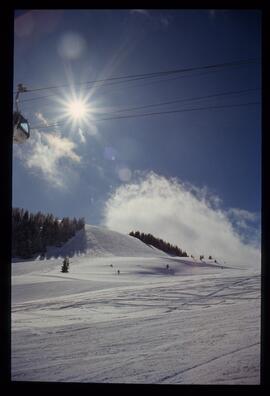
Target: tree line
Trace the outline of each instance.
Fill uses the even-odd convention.
[[[170,243],[163,240],[154,236],[150,233],[146,234],[142,232],[136,231],[137,232],[130,231],[129,235],[139,239],[143,242],[149,245],[151,245],[171,255],[183,257],[188,257],[187,253],[178,247],[178,246],[170,244]]]
[[[55,246],[60,247],[79,230],[84,228],[85,222],[84,218],[72,219],[65,217],[60,220],[51,214],[44,214],[40,212],[33,214],[26,210],[19,208],[12,208],[12,257],[30,258],[39,253],[44,256],[48,246]]]

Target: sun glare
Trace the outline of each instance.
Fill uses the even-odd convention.
[[[57,115],[57,122],[63,122],[73,130],[80,130],[76,128],[82,128],[81,130],[87,129],[88,132],[95,127],[95,114],[99,112],[97,105],[91,98],[91,92],[87,92],[87,94],[83,92],[76,92],[71,86],[70,92],[63,91],[62,95],[55,99],[57,104],[58,104],[55,108]],[[81,137],[81,132],[78,132],[82,141],[85,137]]]
[[[67,107],[68,114],[75,120],[80,120],[84,119],[87,115],[88,110],[87,107],[86,103],[83,101],[78,99],[70,102]]]

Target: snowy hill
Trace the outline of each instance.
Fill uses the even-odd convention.
[[[191,258],[170,256],[145,244],[136,238],[100,227],[87,225],[61,248],[50,248],[44,260],[12,262],[12,380],[35,381],[122,383],[159,383],[210,384],[258,384],[260,377],[260,274],[254,270],[235,269],[219,266],[209,260],[204,262]],[[70,272],[64,274],[59,271],[65,254],[70,256]]]
[[[68,241],[63,247],[59,248],[52,247],[48,249],[47,258],[60,256],[62,257],[67,255],[71,257],[75,255],[100,256],[136,257],[168,257],[168,255],[160,250],[156,249],[153,247],[148,246],[136,238],[113,231],[102,227],[90,225],[85,225],[85,229],[77,232],[75,236]]]

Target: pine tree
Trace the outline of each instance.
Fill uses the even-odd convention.
[[[135,231],[130,231],[129,235],[141,240],[143,242],[149,245],[151,245],[169,254],[176,256],[184,257],[188,257],[187,253],[186,252],[181,250],[178,246],[174,245],[173,245],[168,242],[163,241],[161,238],[157,238],[155,237],[151,234],[150,233],[146,234],[142,232],[142,233],[138,231],[134,232]]]
[[[30,258],[35,254],[40,253],[45,256],[47,245],[56,245],[60,246],[70,238],[80,229],[84,228],[85,224],[84,218],[70,220],[70,219],[66,217],[60,221],[50,213],[46,215],[39,212],[35,214],[30,213],[26,210],[18,208],[13,208],[12,213],[12,256],[18,256],[24,258]]]
[[[64,273],[68,273],[69,271],[69,258],[67,257],[65,257],[63,261],[62,267],[61,268],[61,272]]]

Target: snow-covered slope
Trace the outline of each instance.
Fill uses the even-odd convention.
[[[189,258],[171,257],[160,251],[150,247],[133,237],[96,226],[86,226],[85,230],[79,232],[60,249],[50,248],[46,259],[12,263],[12,380],[119,383],[175,383],[198,384],[258,384],[260,376],[260,274],[254,270],[234,269],[217,265],[212,261],[203,262]],[[60,270],[64,255],[71,256],[69,273],[63,274]]]
[[[68,255],[69,256],[79,255],[96,256],[148,257],[168,257],[168,255],[160,250],[148,246],[136,238],[113,231],[102,227],[90,225],[85,225],[85,229],[80,231],[61,248],[56,248],[52,247],[48,249],[47,257]]]

